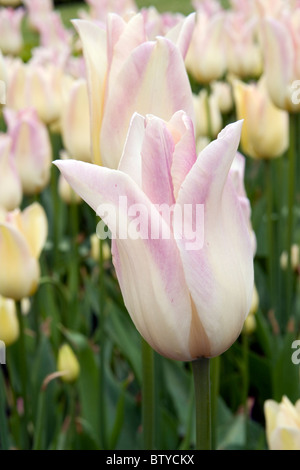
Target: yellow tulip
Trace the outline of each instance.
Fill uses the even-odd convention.
[[[264,78],[261,78],[258,83],[246,84],[236,79],[233,84],[234,88],[234,95],[238,119],[244,119],[241,138],[241,146],[244,152],[253,158],[260,159],[269,159],[281,156],[287,150],[289,142],[289,120],[288,113],[275,107],[268,95]]]
[[[19,335],[19,325],[17,317],[15,303],[13,300],[5,298],[0,295],[0,340],[4,342],[7,347],[12,344],[18,339]]]
[[[58,353],[57,366],[59,372],[65,372],[65,374],[61,377],[63,381],[70,383],[75,381],[78,377],[80,372],[80,366],[76,356],[71,347],[67,344],[63,344],[60,348]]]
[[[0,280],[0,295],[16,300],[33,295],[36,291],[38,286],[40,275],[40,270],[38,260],[47,237],[48,224],[45,212],[41,205],[37,203],[34,203],[22,212],[19,209],[7,214],[4,222],[0,222],[0,257],[1,261]]]
[[[264,405],[264,409],[266,424],[266,433],[269,450],[300,450],[300,400],[298,400],[294,406],[286,396],[284,396],[279,404],[273,400],[267,400]]]

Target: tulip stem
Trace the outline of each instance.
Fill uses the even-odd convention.
[[[153,350],[146,341],[142,337],[142,420],[143,438],[144,450],[154,450],[154,422],[155,420],[154,403],[154,354]]]
[[[106,427],[106,410],[105,387],[105,351],[106,341],[105,330],[106,316],[104,308],[104,268],[103,245],[103,241],[101,238],[99,241],[99,309],[99,334],[100,338],[99,359],[99,382],[100,404],[99,410],[100,412],[100,433],[102,445],[105,450],[107,448]]]
[[[23,402],[24,412],[24,444],[26,448],[28,445],[28,433],[27,429],[28,421],[28,405],[27,382],[27,366],[26,362],[27,354],[26,356],[25,337],[25,333],[24,318],[21,309],[21,302],[17,300],[16,305],[17,315],[18,319],[20,332],[19,343],[19,349],[20,363],[19,363],[21,379],[21,386]]]
[[[206,358],[200,358],[192,362],[194,381],[195,397],[196,419],[196,450],[211,450],[211,408],[210,385],[210,359]]]
[[[270,160],[265,159],[266,173],[266,177],[267,199],[267,229],[268,251],[268,262],[269,278],[269,282],[271,306],[273,308],[275,307],[274,302],[274,260],[275,256],[274,249],[274,245],[273,214],[273,184],[271,163]]]
[[[297,115],[290,112],[290,123],[289,128],[290,132],[289,139],[288,160],[289,160],[288,183],[288,212],[287,235],[287,247],[286,247],[288,256],[287,279],[287,321],[289,318],[291,313],[292,303],[292,292],[293,286],[292,277],[293,275],[291,257],[291,248],[293,240],[294,216],[295,188],[295,181],[296,159],[296,137]]]

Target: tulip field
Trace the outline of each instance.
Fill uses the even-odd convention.
[[[131,451],[132,459],[142,451],[175,451],[190,463],[200,450],[300,450],[300,3],[296,0],[86,0],[82,2],[45,0],[0,0],[0,450],[103,450],[109,464],[115,463],[120,451]]]

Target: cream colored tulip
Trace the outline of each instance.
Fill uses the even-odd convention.
[[[0,207],[1,207],[8,211],[11,211],[17,208],[21,204],[22,198],[22,187],[20,179],[12,153],[12,140],[9,136],[4,134],[0,135],[0,175],[6,175],[2,178],[0,186]]]
[[[11,55],[16,55],[20,53],[22,49],[23,45],[23,40],[21,28],[21,24],[25,13],[25,10],[22,8],[15,9],[11,8],[1,8],[0,11],[0,48],[4,54]]]
[[[197,95],[193,95],[195,116],[195,126],[196,140],[200,137],[204,137],[215,138],[222,129],[222,117],[220,109],[218,103],[218,99],[216,95],[212,94],[208,95],[208,92],[204,89]]]
[[[50,169],[52,158],[52,149],[50,140],[46,126],[38,117],[37,112],[32,108],[28,108],[17,113],[9,109],[5,109],[4,113],[8,129],[8,133],[12,139],[12,153],[15,160],[22,184],[24,194],[32,195],[40,193],[47,185],[50,179]]]
[[[255,315],[259,307],[259,297],[257,289],[255,285],[254,285],[252,301],[250,311],[245,321],[243,328],[243,333],[247,334],[248,335],[252,334],[255,331],[256,327],[256,320]]]
[[[70,383],[75,381],[78,377],[80,372],[80,366],[77,358],[71,347],[67,344],[63,344],[60,348],[58,352],[57,367],[59,372],[65,372],[65,374],[61,377],[63,381]]]
[[[46,240],[48,228],[47,218],[44,210],[41,205],[37,203],[33,203],[22,212],[20,210],[16,210],[7,214],[4,221],[0,222],[0,257],[1,261],[0,280],[0,295],[17,300],[33,295],[37,291],[40,275],[40,269],[38,260]]]
[[[13,300],[5,298],[0,295],[0,341],[3,341],[5,344],[5,346],[9,346],[17,340],[19,336],[19,325],[17,316],[15,303]]]
[[[89,108],[89,102],[87,84],[84,79],[78,79],[73,82],[66,94],[62,111],[61,123],[62,135],[64,146],[70,158],[90,162],[92,162],[90,119]]]
[[[274,105],[269,97],[266,87],[264,77],[257,83],[247,84],[237,80],[233,82],[234,90],[234,95],[238,119],[244,119],[244,124],[242,129],[241,144],[242,149],[245,153],[253,158],[260,159],[272,159],[280,156],[287,150],[289,142],[289,117],[287,112],[279,109]]]
[[[90,255],[94,261],[98,262],[100,257],[100,240],[96,233],[92,235],[91,235],[90,239],[91,247]],[[111,259],[111,250],[108,244],[108,243],[102,241],[102,252],[103,260],[106,261],[110,259]]]
[[[226,59],[223,36],[224,22],[224,13],[222,12],[210,16],[204,11],[198,10],[196,24],[189,49],[185,61],[186,67],[188,71],[197,82],[207,84],[222,77],[226,69]]]
[[[293,270],[296,270],[300,265],[300,250],[298,245],[294,243],[291,247],[290,255],[291,259],[291,265]],[[281,255],[280,260],[280,265],[283,270],[286,270],[288,266],[288,254],[285,250]]]
[[[295,407],[285,395],[280,403],[273,400],[267,400],[264,405],[264,409],[266,424],[266,433],[268,446],[270,450],[300,450],[300,400],[296,401]]]

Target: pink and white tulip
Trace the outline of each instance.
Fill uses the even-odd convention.
[[[0,207],[5,209],[7,211],[11,211],[17,208],[21,204],[22,198],[22,188],[20,178],[18,174],[14,158],[11,151],[12,149],[12,140],[9,136],[4,134],[0,134],[0,174],[2,175],[0,189]]]
[[[24,64],[20,61],[15,61],[8,72],[7,99],[7,106],[18,111],[30,107],[35,108],[40,119],[46,124],[51,124],[59,120],[61,111],[61,104],[62,82],[64,75],[62,68],[51,64],[42,64],[35,61]]]
[[[300,6],[294,11],[286,14],[279,20],[272,18],[267,18],[263,20],[262,35],[266,77],[268,90],[273,103],[278,107],[286,110],[290,112],[300,112],[300,83],[299,79],[300,75]]]
[[[225,36],[226,48],[227,68],[228,72],[233,74],[241,78],[258,77],[261,75],[263,68],[263,63],[261,46],[258,40],[257,27],[257,21],[255,17],[248,19],[242,14],[232,12],[227,14],[225,25]]]
[[[52,152],[50,140],[46,126],[40,121],[35,110],[30,107],[17,113],[9,109],[5,109],[4,113],[8,128],[8,133],[12,140],[12,151],[22,184],[24,194],[34,195],[40,192],[45,188],[49,181],[50,177],[50,169],[52,158]]]
[[[230,172],[238,147],[242,123],[238,122],[229,126],[196,157],[193,123],[186,113],[179,111],[168,121],[152,116],[134,114],[118,170],[111,169],[79,161],[56,161],[55,163],[76,192],[100,215],[111,230],[113,260],[125,304],[138,331],[155,350],[166,357],[179,360],[193,360],[199,357],[212,357],[223,353],[237,339],[251,306],[253,290],[253,248],[249,230],[248,214],[245,210],[245,195],[237,189]],[[173,214],[183,213],[186,206],[191,207],[190,217],[184,218],[184,233],[180,233],[180,217],[168,217],[166,209],[174,209]],[[203,233],[202,245],[192,248],[189,243],[191,232],[196,238]],[[196,214],[198,205],[204,207],[203,216],[199,224]],[[124,228],[128,236],[119,236]],[[122,204],[120,198],[126,198],[127,204]],[[137,206],[137,213],[130,210]]]
[[[90,105],[91,127],[91,138],[94,162],[112,168],[117,168],[122,152],[131,118],[135,111],[143,115],[151,113],[167,120],[178,110],[183,110],[193,117],[193,106],[191,90],[183,59],[188,47],[194,25],[194,16],[190,15],[185,21],[169,32],[171,39],[160,37],[153,41],[146,40],[144,17],[140,14],[134,15],[127,23],[119,16],[112,14],[107,17],[106,31],[92,22],[80,20],[74,22],[81,39],[86,63]]]
[[[23,19],[25,12],[24,8],[19,8],[15,10],[11,8],[0,8],[0,48],[4,54],[11,55],[17,55],[21,50],[23,46],[23,39],[21,29],[21,23]]]

